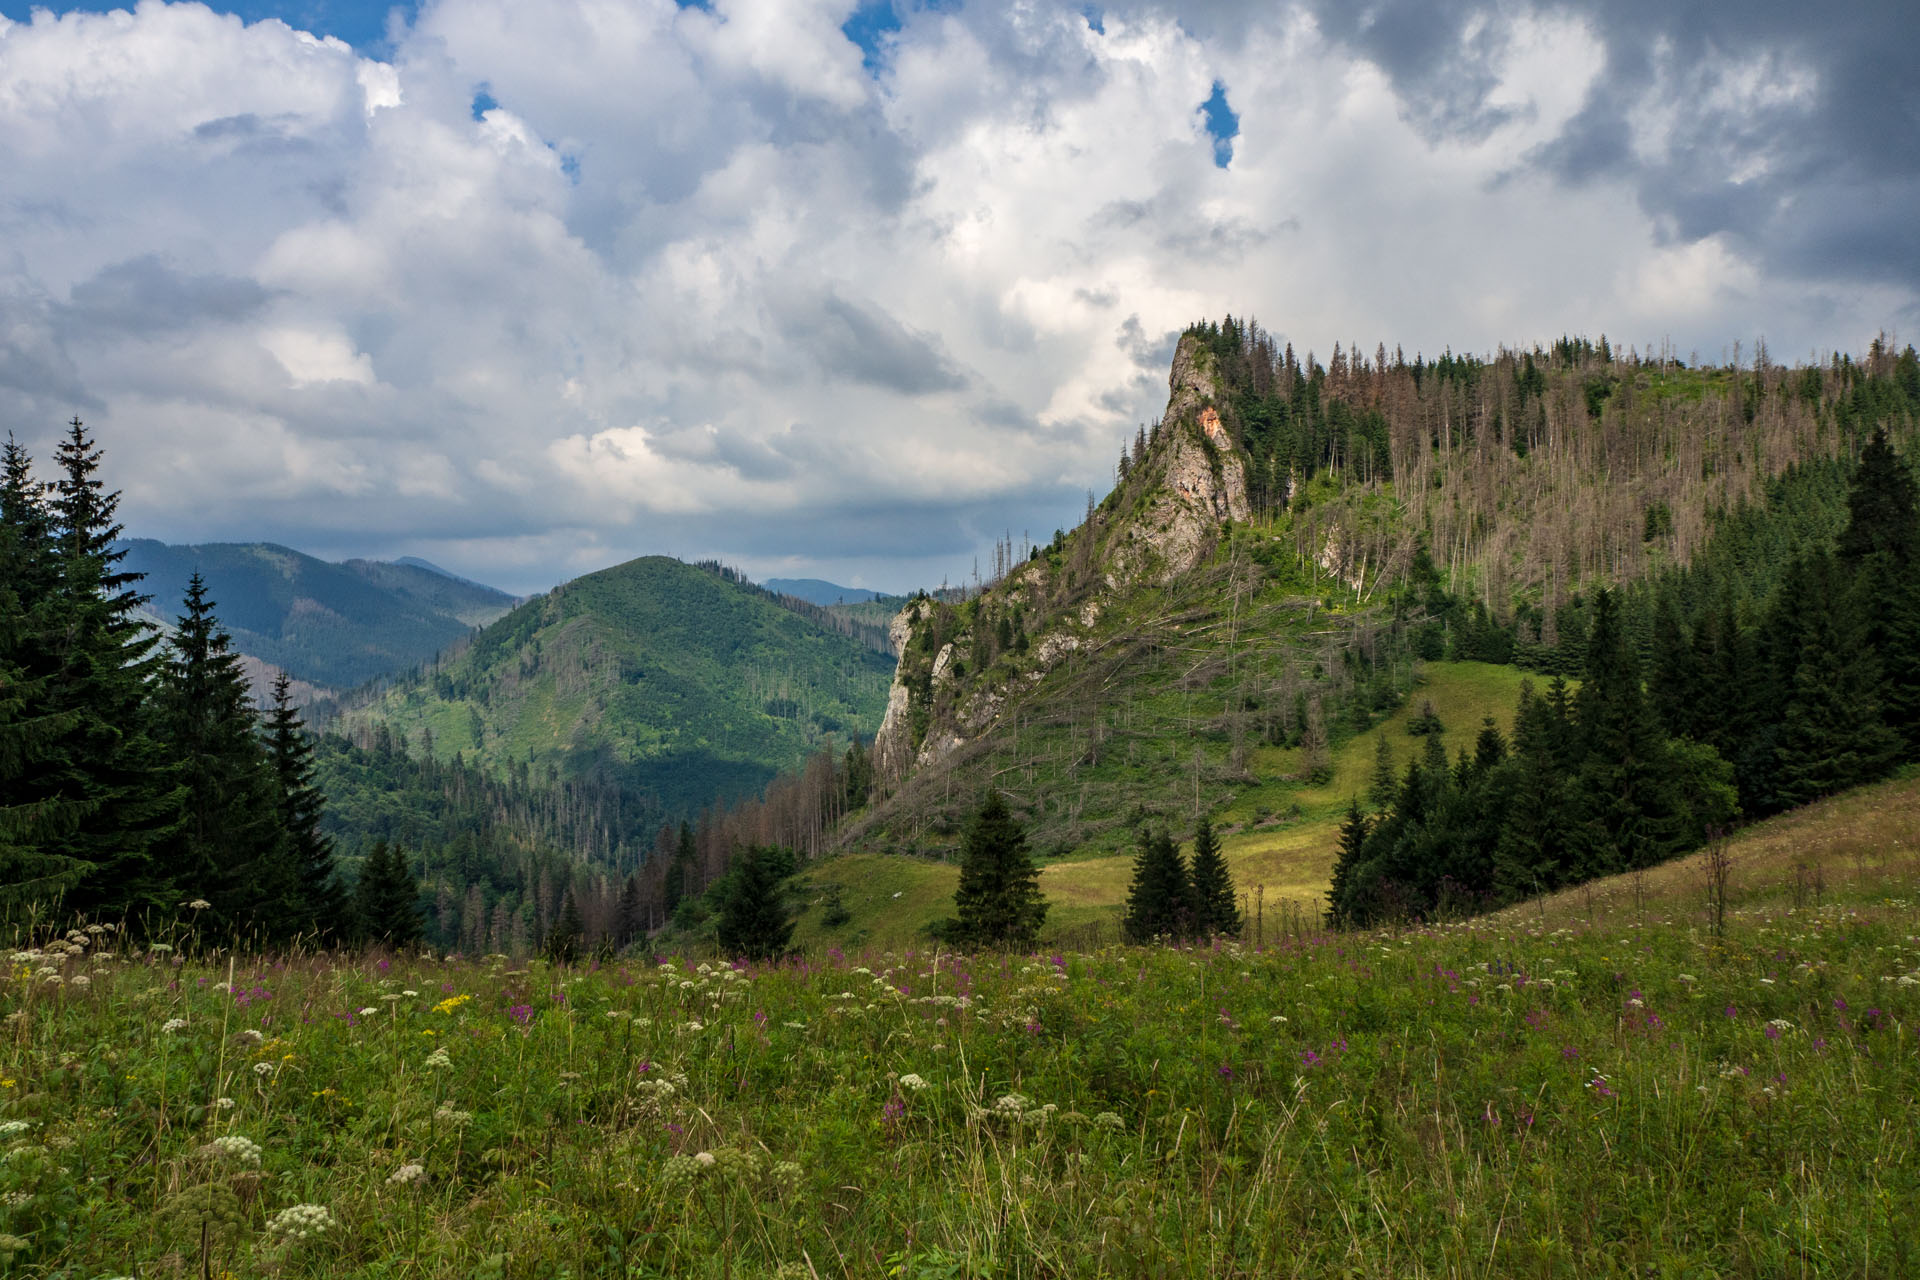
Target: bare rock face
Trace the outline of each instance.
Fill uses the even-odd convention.
[[[878,776],[891,780],[902,779],[914,762],[910,716],[911,704],[910,691],[902,676],[906,647],[915,627],[925,620],[930,606],[923,599],[908,603],[890,622],[889,631],[894,652],[902,658],[890,688],[887,707],[873,744],[873,759]]]
[[[1250,513],[1243,456],[1221,420],[1218,405],[1225,398],[1211,354],[1196,338],[1186,337],[1178,345],[1170,378],[1170,396],[1159,439],[1144,466],[1152,468],[1144,482],[1152,485],[1139,516],[1127,519],[1110,554],[1109,585],[1131,582],[1167,583],[1199,564],[1208,553],[1218,530],[1229,520],[1248,520]]]

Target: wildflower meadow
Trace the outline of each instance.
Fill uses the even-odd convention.
[[[679,955],[622,957],[563,968],[493,956],[200,956],[120,942],[110,929],[19,941],[0,991],[0,1270],[6,1276],[860,1277],[1341,1276],[1913,1276],[1920,1271],[1920,895],[1881,887],[1819,904],[1732,910],[1723,937],[1662,908],[1558,925],[1518,916],[1402,932],[1299,933],[1253,945],[968,955],[929,949],[822,954],[754,967]]]

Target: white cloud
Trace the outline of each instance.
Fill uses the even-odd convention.
[[[1109,12],[1096,30],[1075,6],[1015,2],[909,12],[874,75],[841,31],[852,1],[718,0],[709,12],[663,0],[443,0],[425,5],[384,63],[287,27],[147,0],[131,11],[0,26],[0,409],[41,443],[75,409],[99,427],[137,532],[179,538],[264,537],[336,553],[419,553],[521,591],[629,555],[659,550],[905,586],[964,570],[977,546],[1004,531],[1068,524],[1135,424],[1161,408],[1168,336],[1190,319],[1246,312],[1323,358],[1337,341],[1478,349],[1578,330],[1717,347],[1765,327],[1776,350],[1855,343],[1915,299],[1899,286],[1865,292],[1769,275],[1735,239],[1674,236],[1624,182],[1563,186],[1528,164],[1587,104],[1607,59],[1592,26],[1568,12],[1512,13],[1483,67],[1482,127],[1449,135],[1411,117],[1391,78],[1294,9],[1252,12],[1224,39],[1155,11]],[[1671,106],[1703,93],[1789,110],[1812,82],[1776,86],[1751,58],[1704,78],[1669,77],[1634,136],[1658,150]],[[1197,108],[1219,80],[1241,119],[1231,169],[1217,169]]]

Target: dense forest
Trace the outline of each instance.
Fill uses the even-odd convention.
[[[1756,521],[1731,522],[1693,568],[1649,588],[1652,622],[1645,660],[1631,639],[1615,593],[1602,589],[1594,599],[1577,690],[1556,675],[1542,696],[1523,689],[1511,743],[1490,723],[1450,760],[1440,731],[1427,733],[1424,753],[1398,778],[1383,757],[1366,814],[1356,798],[1347,817],[1330,897],[1335,918],[1357,924],[1509,902],[1601,875],[1640,869],[1724,835],[1737,819],[1763,817],[1884,776],[1901,762],[1920,758],[1920,521],[1912,469],[1877,432],[1862,453],[1845,496],[1845,522],[1831,542],[1819,538],[1761,577],[1734,572],[1755,540]],[[1780,485],[1783,495],[1828,474],[1825,465]]]

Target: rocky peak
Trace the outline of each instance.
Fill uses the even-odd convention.
[[[1198,565],[1208,555],[1217,531],[1229,521],[1250,518],[1244,457],[1221,417],[1226,398],[1212,353],[1196,337],[1186,336],[1178,344],[1170,375],[1168,405],[1153,447],[1116,496],[1116,522],[1109,546],[1107,579],[1111,587],[1130,582],[1167,583]]]

